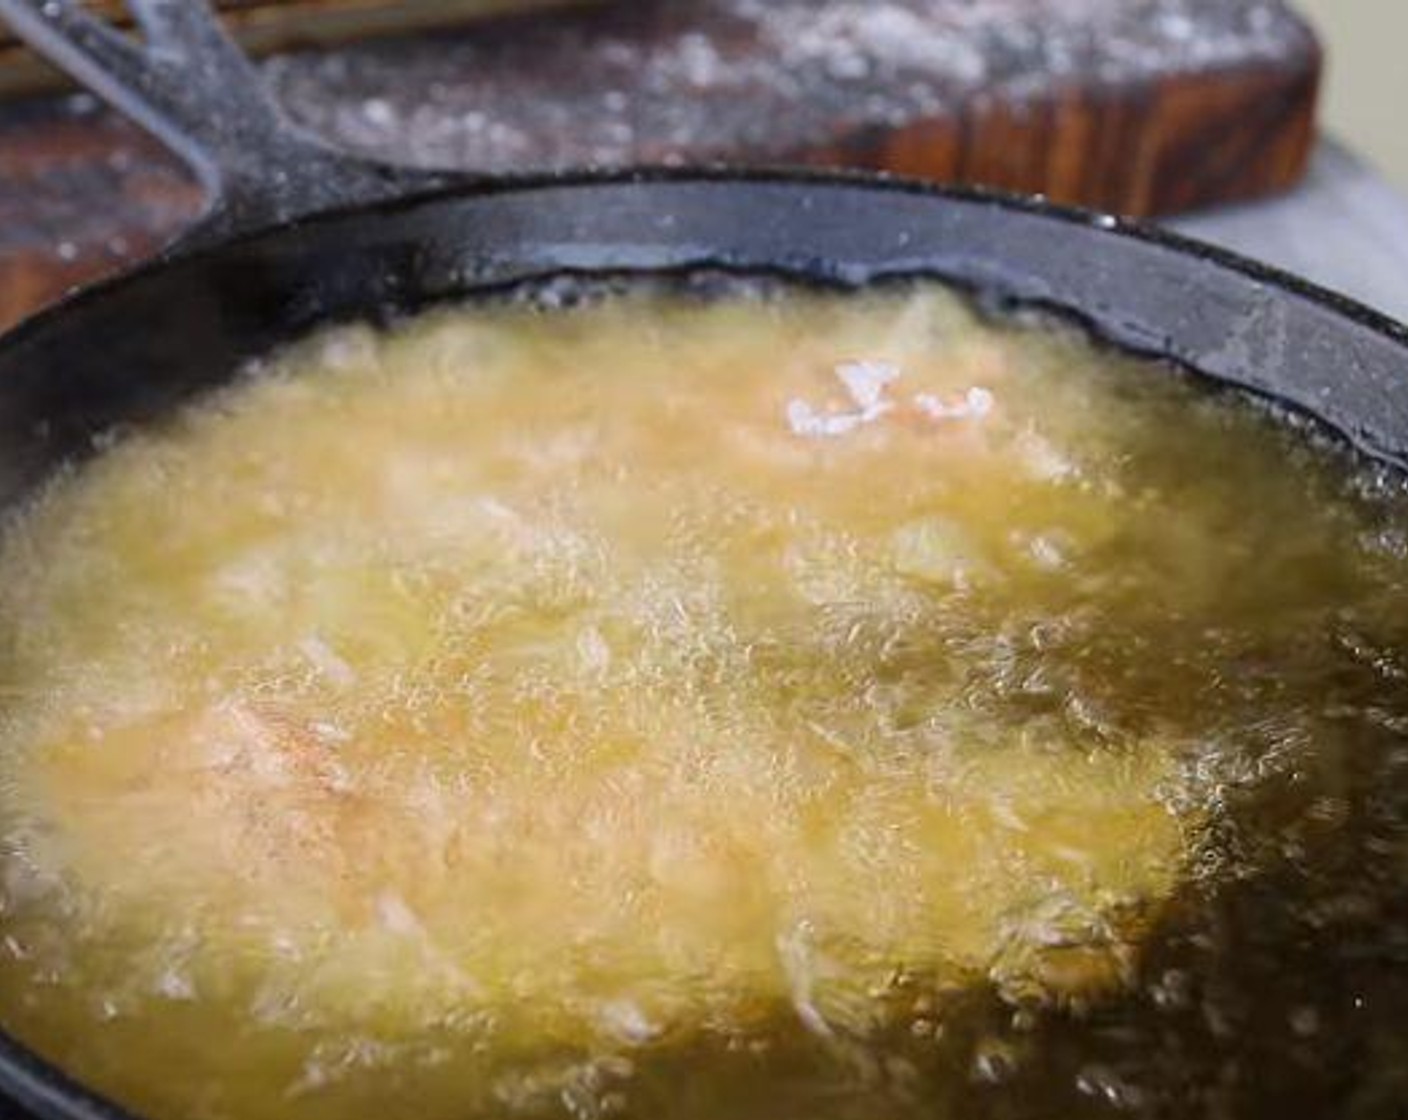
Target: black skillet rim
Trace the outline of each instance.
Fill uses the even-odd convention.
[[[986,187],[939,184],[904,176],[842,169],[815,170],[797,167],[732,167],[721,165],[679,167],[652,165],[620,169],[591,169],[524,173],[416,190],[384,200],[338,206],[247,230],[213,244],[186,251],[177,243],[129,269],[76,288],[0,334],[0,354],[43,329],[72,309],[83,307],[159,271],[176,261],[199,261],[295,230],[357,218],[373,218],[457,198],[488,197],[554,188],[675,184],[742,184],[859,189],[991,207],[1071,225],[1097,229],[1102,234],[1152,245],[1228,270],[1331,311],[1408,350],[1408,325],[1358,300],[1273,265],[1167,229],[1148,220],[1127,218],[1088,208],[1056,203],[1041,195],[1026,195]]]

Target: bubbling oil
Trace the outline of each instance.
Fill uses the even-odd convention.
[[[993,322],[936,284],[841,295],[770,286],[621,284],[567,308],[535,296],[432,312],[388,330],[334,327],[68,472],[10,521],[0,554],[3,709],[0,740],[0,1019],[11,1032],[87,1082],[156,1120],[532,1117],[771,1118],[1386,1115],[1406,1058],[1388,1025],[1407,1010],[1408,925],[1392,883],[1408,868],[1408,502],[1399,484],[1268,411],[1048,324]]]

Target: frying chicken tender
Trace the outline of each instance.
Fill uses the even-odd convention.
[[[1168,808],[1179,755],[1159,734],[1100,735],[1071,715],[1082,681],[1033,682],[1059,669],[1026,635],[1066,556],[1103,537],[1119,513],[1109,493],[1069,483],[1080,466],[1060,432],[1032,429],[1053,398],[1037,384],[1020,391],[989,345],[943,343],[978,330],[943,292],[920,292],[904,303],[817,301],[786,317],[765,303],[606,305],[545,321],[524,310],[441,314],[385,340],[360,330],[311,344],[158,432],[133,437],[57,487],[13,529],[0,566],[0,605],[12,635],[4,797],[34,827],[11,832],[9,864],[64,886],[66,952],[91,955],[81,973],[128,1015],[173,999],[252,1009],[275,1027],[399,1038],[494,1027],[494,1045],[526,1053],[554,1045],[635,1046],[789,1018],[824,1039],[863,1035],[888,1021],[884,992],[902,975],[953,991],[988,983],[1036,1000],[1094,999],[1127,983],[1143,932],[1179,884],[1196,824]],[[797,432],[789,401],[829,408],[869,403],[866,422],[822,441]],[[857,362],[878,316],[904,324],[869,365]],[[1071,469],[1033,473],[1025,449],[1042,439]],[[962,401],[938,423],[913,401]],[[1099,453],[1096,429],[1082,433],[1081,455]]]
[[[591,735],[504,745],[505,755],[459,772],[425,745],[413,752],[375,737],[333,744],[308,723],[236,703],[127,727],[104,736],[98,765],[88,743],[50,755],[42,769],[43,790],[80,880],[147,919],[164,905],[199,914],[203,973],[252,956],[307,1006],[357,1022],[377,1015],[413,1025],[469,1006],[510,1019],[526,1006],[553,1037],[600,1031],[654,1036],[725,1014],[742,1021],[789,1002],[812,1030],[865,1031],[877,1014],[866,994],[901,968],[960,982],[991,974],[1016,990],[1088,996],[1119,982],[1148,906],[1175,886],[1182,843],[1179,824],[1151,792],[1170,777],[1168,759],[1155,750],[1124,757],[1011,745],[862,761],[821,727],[771,742],[721,739],[685,704],[634,720],[624,697],[604,694],[594,713],[558,710],[552,722],[592,724]]]

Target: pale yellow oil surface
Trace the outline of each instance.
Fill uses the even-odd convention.
[[[723,301],[647,292],[564,311],[511,305],[436,312],[387,333],[340,327],[294,349],[233,387],[116,445],[56,483],[10,527],[1,558],[0,1021],[47,1056],[159,1120],[490,1116],[726,1115],[708,1103],[711,1060],[735,1117],[891,1115],[846,1093],[788,1098],[766,1054],[873,1087],[904,1072],[854,1055],[890,1029],[931,1037],[980,990],[1047,1005],[1097,1005],[1131,985],[1144,935],[1182,884],[1207,870],[1185,707],[1218,642],[1187,629],[1233,627],[1265,606],[1236,571],[1304,497],[1299,485],[1275,483],[1250,513],[1232,489],[1278,441],[1251,411],[1207,405],[1177,376],[1101,352],[1072,333],[985,325],[942,288],[860,296],[786,294]],[[697,1047],[703,1087],[687,1100],[640,1087]],[[1209,477],[1186,482],[1169,426],[1181,423]],[[746,1077],[728,1073],[733,1050],[753,1055]]]

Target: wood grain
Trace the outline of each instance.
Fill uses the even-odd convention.
[[[597,2],[601,0],[213,0],[242,46],[256,54],[329,45],[385,33],[404,33],[414,29],[462,25],[476,20]],[[21,45],[4,25],[0,23],[0,95],[13,96],[58,90],[67,84],[64,77]],[[87,7],[125,28],[132,25],[122,0],[89,0]]]
[[[1313,138],[1321,55],[1313,34],[1291,11],[1269,0],[680,0],[636,0],[554,14],[491,20],[457,32],[374,40],[329,51],[288,52],[265,61],[265,74],[291,118],[340,146],[392,161],[493,171],[644,162],[800,163],[881,169],[938,181],[988,184],[1130,215],[1168,214],[1281,190],[1301,177]],[[66,96],[0,105],[0,324],[8,323],[72,285],[129,264],[176,234],[202,208],[199,193],[178,163],[85,97]]]

